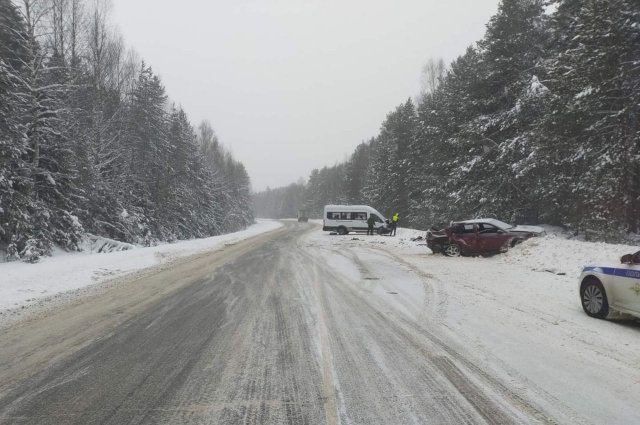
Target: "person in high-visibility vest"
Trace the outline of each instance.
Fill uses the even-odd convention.
[[[396,231],[399,219],[399,213],[395,213],[392,218],[391,226],[391,230],[392,230],[391,236],[395,236],[396,235]]]

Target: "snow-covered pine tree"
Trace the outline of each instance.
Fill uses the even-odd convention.
[[[165,154],[165,170],[163,178],[164,196],[164,201],[158,210],[157,217],[160,226],[163,230],[164,238],[170,240],[192,238],[198,236],[198,219],[191,214],[195,213],[192,203],[193,196],[191,183],[195,180],[192,175],[191,162],[195,155],[195,135],[186,115],[183,110],[173,105],[169,117],[168,150]]]
[[[224,225],[227,203],[227,198],[225,194],[226,186],[223,170],[225,153],[211,125],[208,121],[203,121],[198,127],[198,133],[197,137],[199,153],[202,163],[201,178],[203,183],[201,195],[198,199],[200,203],[200,211],[208,224],[211,234],[219,234],[224,232]]]
[[[174,107],[171,114],[169,135],[170,153],[167,170],[169,174],[167,203],[162,212],[162,223],[178,238],[202,237],[211,234],[206,230],[212,226],[219,226],[219,231],[225,231],[224,216],[221,211],[223,207],[220,203],[220,196],[215,203],[216,193],[202,193],[202,189],[207,187],[207,180],[219,180],[219,175],[207,171],[200,156],[201,152],[196,136],[185,112],[180,108]],[[230,193],[236,189],[226,185],[214,184],[211,188],[215,187],[217,191],[225,190]],[[215,142],[212,129],[209,136],[205,136],[207,145]],[[235,209],[238,205],[229,205],[229,214],[237,214]],[[211,217],[216,217],[220,220],[217,224]],[[200,202],[211,200],[209,205]],[[223,156],[220,151],[213,156]],[[232,198],[234,202],[243,202]],[[241,227],[247,226],[246,221]],[[213,149],[210,145],[207,150]]]
[[[363,192],[367,170],[369,166],[370,156],[370,150],[371,142],[363,142],[357,146],[351,157],[345,166],[345,194],[347,202],[351,204],[362,204],[365,202]]]
[[[372,142],[370,146],[370,163],[365,178],[365,182],[363,190],[363,196],[366,203],[374,207],[384,214],[387,214],[393,207],[391,200],[391,175],[390,164],[395,156],[395,147],[383,135],[378,135]]]
[[[465,54],[452,63],[442,84],[419,104],[417,133],[411,149],[414,160],[410,169],[415,174],[411,189],[412,196],[411,205],[413,217],[423,216],[425,226],[467,217],[478,209],[478,196],[469,197],[466,191],[471,187],[479,187],[471,174],[474,158],[482,157],[484,150],[477,140],[466,133],[467,125],[478,113],[475,99],[480,81],[478,73],[481,57],[476,49],[469,47]]]
[[[151,68],[143,63],[136,86],[133,92],[128,117],[127,139],[128,147],[127,157],[129,169],[127,174],[129,189],[125,195],[126,204],[130,206],[129,214],[133,225],[140,229],[137,236],[137,242],[148,245],[154,243],[157,238],[162,236],[162,231],[157,220],[158,209],[163,207],[166,200],[166,185],[168,145],[167,134],[168,129],[166,107],[167,97],[159,78],[153,73]]]
[[[228,207],[225,216],[224,225],[225,231],[236,231],[245,227],[254,221],[253,209],[247,207],[251,202],[251,186],[249,177],[244,166],[230,155],[228,155],[225,170],[226,179],[228,183],[226,189],[228,201],[227,202]]]
[[[24,197],[20,204],[25,208],[22,212],[22,226],[12,229],[11,241],[6,249],[10,256],[32,262],[49,253],[54,243],[68,249],[77,249],[82,228],[74,212],[78,193],[73,181],[75,175],[67,137],[65,120],[68,116],[66,75],[59,56],[49,55],[40,42],[41,38],[39,27],[48,10],[42,0],[24,0],[21,12],[24,31],[13,32],[14,41],[21,46],[18,50],[22,52],[19,72],[14,65],[11,73],[15,98],[13,113],[9,118],[20,131],[23,141],[18,142],[26,148],[24,157],[25,167],[20,171],[22,182],[29,182],[13,195]]]
[[[27,45],[28,34],[22,16],[10,0],[0,0],[0,249],[6,250],[10,257],[19,258],[29,240],[34,234],[31,212],[33,208],[33,182],[30,176],[30,166],[28,162],[28,147],[24,124],[20,120],[26,113],[28,107],[23,96],[26,90],[24,77],[26,65],[29,59]]]
[[[588,233],[611,236],[610,229],[622,229],[638,232],[640,224],[640,128],[638,122],[640,114],[640,48],[640,9],[636,0],[611,0],[586,2],[575,0],[564,0],[559,2],[553,22],[556,47],[548,64],[550,79],[549,86],[555,96],[552,110],[544,122],[547,133],[544,147],[555,155],[557,165],[548,173],[554,176],[545,187],[545,196],[556,208],[562,221]]]
[[[417,119],[415,107],[410,97],[405,103],[398,106],[395,112],[391,114],[383,124],[381,134],[392,146],[392,155],[389,159],[388,169],[390,174],[388,182],[390,190],[387,194],[385,203],[389,206],[388,215],[399,213],[403,220],[409,221],[409,183],[411,179],[410,166],[412,154],[410,148],[416,135],[417,125]]]
[[[306,186],[305,197],[310,208],[315,211],[322,211],[324,206],[325,205],[321,204],[320,183],[321,178],[319,169],[313,169],[311,172]]]
[[[77,185],[77,174],[74,146],[71,136],[70,128],[76,120],[76,113],[70,108],[71,77],[62,56],[55,52],[46,61],[37,95],[40,106],[37,112],[39,127],[37,131],[41,133],[43,142],[40,147],[39,175],[35,175],[35,188],[39,201],[45,205],[49,212],[47,219],[51,230],[51,241],[58,246],[68,250],[77,250],[83,228],[76,214],[79,201],[83,197],[83,193]]]
[[[409,210],[409,191],[408,186],[411,154],[410,147],[416,131],[416,113],[412,100],[408,99],[405,103],[400,105],[392,112],[388,114],[381,127],[380,133],[370,145],[370,165],[366,175],[363,196],[368,203],[389,216],[397,212],[405,219]]]
[[[526,163],[529,156],[535,149],[534,142],[527,133],[533,123],[539,119],[542,110],[538,110],[538,97],[547,94],[547,89],[540,81],[543,77],[542,58],[548,46],[547,16],[544,11],[544,0],[503,0],[496,15],[491,18],[484,38],[478,43],[482,59],[479,65],[480,82],[475,101],[478,106],[478,116],[468,124],[466,131],[482,148],[485,153],[473,164],[473,176],[480,186],[472,188],[466,195],[476,198],[479,204],[477,214],[495,216],[512,221],[519,211],[538,207],[537,194],[528,178]]]
[[[346,195],[345,178],[345,164],[337,164],[331,167],[324,167],[319,170],[313,170],[309,179],[306,198],[314,211],[322,211],[325,205],[332,204],[343,204],[348,202]]]
[[[410,145],[409,172],[407,184],[407,190],[409,197],[409,219],[412,224],[420,228],[427,228],[439,221],[439,215],[444,214],[442,204],[445,197],[441,190],[449,176],[444,173],[445,167],[438,158],[438,154],[443,151],[442,144],[446,121],[442,119],[446,111],[441,105],[445,93],[442,87],[424,95],[419,103],[417,110],[417,117],[416,134]]]
[[[532,143],[521,135],[530,128],[533,118],[531,106],[524,103],[531,97],[532,82],[538,81],[535,73],[544,49],[545,31],[542,0],[504,0],[488,25],[487,33],[477,49],[470,47],[465,54],[454,62],[437,89],[424,96],[418,110],[418,134],[411,148],[410,178],[411,208],[415,221],[424,225],[477,215],[488,215],[511,219],[513,211],[533,202],[528,184],[512,165],[528,157]],[[421,221],[419,216],[428,217]]]
[[[139,237],[138,221],[140,212],[129,204],[129,174],[128,113],[130,109],[130,88],[137,72],[135,56],[124,58],[121,38],[109,29],[107,6],[104,0],[93,1],[87,11],[75,0],[67,0],[69,52],[68,57],[74,79],[74,91],[71,97],[77,116],[73,130],[79,174],[79,183],[84,193],[83,202],[79,211],[84,225],[89,232],[129,242],[136,242]],[[79,34],[83,35],[82,42],[78,41]]]

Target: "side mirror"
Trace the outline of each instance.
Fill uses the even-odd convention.
[[[620,262],[623,264],[631,264],[633,261],[633,256],[630,254],[626,254],[621,257]]]

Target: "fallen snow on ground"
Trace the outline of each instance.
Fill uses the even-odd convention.
[[[589,242],[572,239],[558,231],[542,237],[530,239],[502,254],[489,257],[467,257],[451,258],[433,254],[426,246],[425,231],[400,228],[396,237],[355,234],[335,236],[319,231],[309,236],[309,244],[323,251],[336,271],[353,278],[353,266],[334,257],[341,252],[358,266],[363,297],[374,297],[389,309],[408,317],[457,345],[455,350],[474,360],[476,365],[502,381],[526,400],[533,400],[546,411],[558,415],[559,423],[612,424],[640,423],[640,320],[599,320],[588,317],[582,310],[578,293],[578,277],[584,265],[618,264],[621,255],[638,251],[636,246]]]
[[[172,261],[179,258],[222,247],[281,227],[281,223],[268,220],[260,220],[256,224],[243,231],[208,238],[184,241],[152,247],[137,247],[127,244],[119,244],[104,238],[94,238],[88,242],[83,253],[68,253],[59,251],[52,257],[45,258],[36,264],[13,262],[0,264],[0,322],[7,321],[33,307],[42,307],[54,301],[63,301],[78,295],[78,291],[135,272]],[[107,245],[110,253],[97,253]]]
[[[510,249],[507,253],[485,258],[480,257],[475,259],[480,262],[519,265],[535,271],[569,275],[576,279],[585,265],[595,265],[618,264],[622,255],[639,251],[640,247],[621,244],[613,244],[601,242],[588,242],[569,238],[557,228],[554,232],[542,237],[532,238]],[[361,239],[375,246],[387,247],[407,254],[432,253],[426,246],[425,231],[405,228],[398,228],[396,237],[380,236],[369,236],[351,233],[348,237]]]
[[[637,252],[639,248],[634,246],[618,244],[611,244],[599,242],[590,242],[568,239],[559,234],[553,234],[543,237],[530,239],[512,249],[502,256],[496,256],[496,260],[505,263],[522,265],[537,271],[545,271],[553,273],[562,273],[576,277],[585,265],[596,265],[619,264],[621,255]]]

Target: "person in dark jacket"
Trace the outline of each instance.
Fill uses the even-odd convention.
[[[367,235],[374,235],[374,231],[375,219],[373,215],[371,214],[369,214],[369,218],[367,220],[368,229],[367,231]]]

